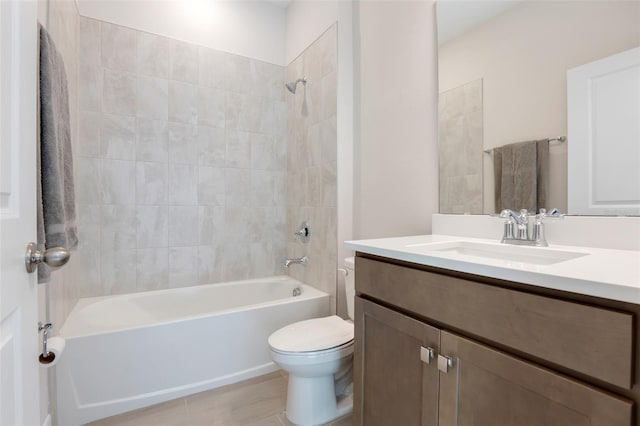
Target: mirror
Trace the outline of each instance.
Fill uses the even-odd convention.
[[[543,1],[523,0],[501,1],[444,1],[436,4],[438,35],[440,204],[440,213],[485,214],[496,213],[494,167],[494,149],[518,142],[549,139],[547,168],[548,172],[546,198],[539,207],[567,212],[567,163],[570,141],[567,137],[567,70],[640,46],[640,1]],[[636,166],[640,170],[640,157]]]

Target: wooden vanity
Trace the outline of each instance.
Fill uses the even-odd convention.
[[[637,406],[640,401],[640,336],[637,321],[640,305],[461,272],[357,252],[356,261],[356,305],[354,371],[354,425],[363,426],[456,426],[555,426],[585,425],[598,426],[630,426],[639,424]]]

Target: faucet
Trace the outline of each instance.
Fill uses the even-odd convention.
[[[284,267],[288,267],[292,264],[300,264],[305,265],[308,263],[308,259],[309,260],[307,256],[304,256],[300,258],[296,258],[286,259],[284,262]]]
[[[521,209],[519,215],[510,209],[506,209],[501,212],[499,217],[508,219],[504,224],[504,231],[501,243],[510,244],[544,247],[548,246],[544,231],[543,219],[548,218],[555,218],[562,219],[563,215],[555,208],[548,212],[544,209],[540,209],[539,213],[535,215],[535,222],[533,226],[533,236],[529,239],[528,217],[528,213],[526,209]],[[514,233],[514,227],[517,227],[517,233]]]
[[[528,231],[528,213],[526,209],[521,209],[518,215],[512,209],[505,209],[500,213],[500,217],[509,219],[505,223],[504,234],[501,243],[508,243],[513,240],[529,240]],[[514,224],[517,228],[517,235],[514,235]]]

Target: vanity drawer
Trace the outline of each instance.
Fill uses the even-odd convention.
[[[356,293],[367,295],[457,330],[482,338],[629,390],[633,383],[633,314],[621,312],[528,293],[435,273],[387,263],[361,257],[356,257]]]

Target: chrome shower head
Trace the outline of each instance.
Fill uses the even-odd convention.
[[[306,78],[301,78],[293,82],[292,82],[285,84],[286,88],[293,94],[297,93],[296,92],[297,84],[301,82],[305,86],[307,82]]]

